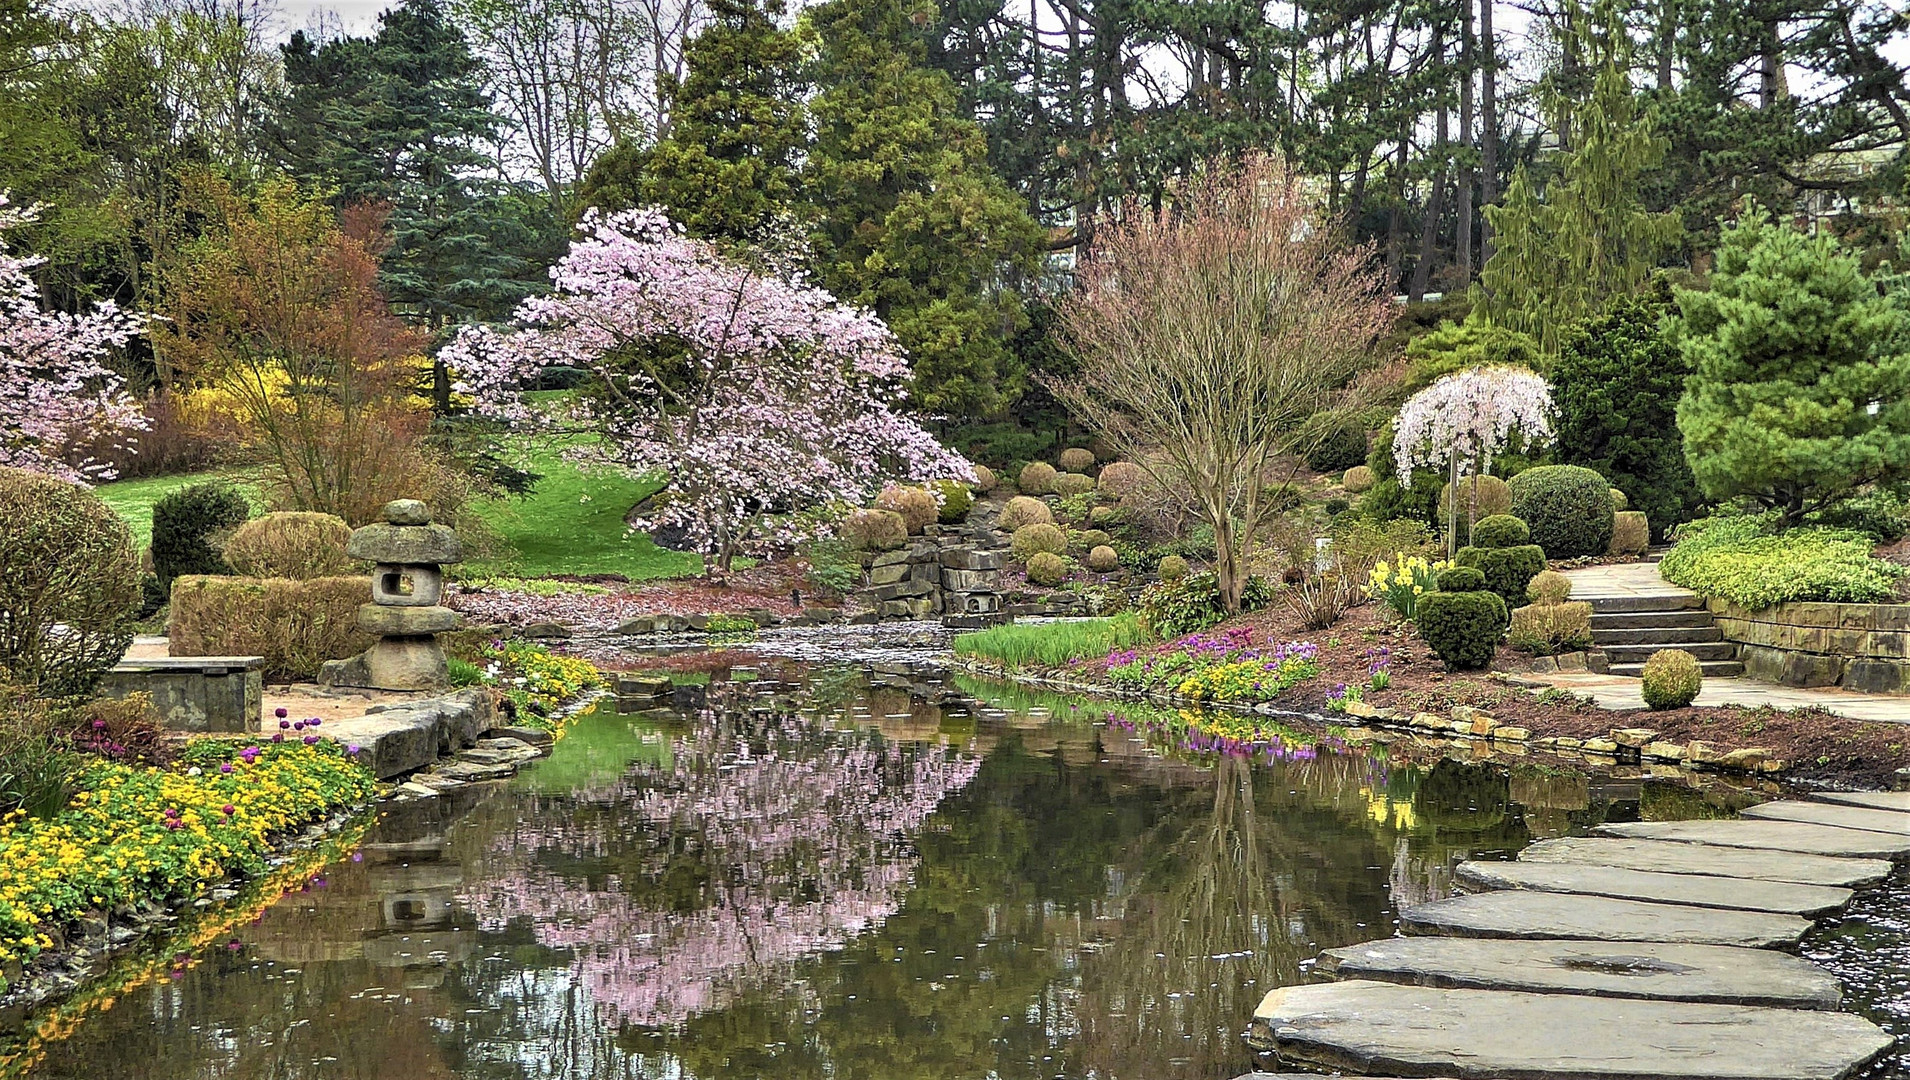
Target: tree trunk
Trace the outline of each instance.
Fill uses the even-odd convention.
[[[1242,606],[1241,600],[1245,584],[1239,566],[1231,517],[1223,507],[1219,513],[1209,513],[1215,531],[1215,569],[1218,587],[1224,606],[1229,614],[1239,614]]]
[[[1668,94],[1673,87],[1674,60],[1676,33],[1676,0],[1658,0],[1658,18],[1653,45],[1655,53],[1657,89]]]
[[[1455,258],[1461,282],[1467,285],[1471,282],[1474,270],[1473,257],[1474,175],[1470,154],[1474,132],[1473,72],[1476,58],[1471,0],[1461,0],[1461,61],[1462,81],[1460,91],[1459,143],[1467,152],[1466,162],[1459,172],[1457,194],[1455,242]]]
[[[1498,173],[1498,130],[1496,72],[1496,46],[1493,15],[1496,0],[1480,0],[1481,96],[1481,139],[1482,205],[1492,205],[1498,201],[1497,177]],[[1493,253],[1492,229],[1489,221],[1482,221],[1480,231],[1480,264],[1489,261]]]
[[[1436,151],[1440,159],[1440,169],[1433,179],[1420,234],[1419,249],[1409,288],[1409,302],[1416,303],[1421,300],[1430,280],[1431,265],[1439,233],[1439,221],[1443,215],[1448,173],[1448,110],[1442,106],[1437,113],[1436,128],[1437,134]]]

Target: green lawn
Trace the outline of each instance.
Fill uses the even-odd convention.
[[[210,471],[197,473],[169,475],[111,482],[97,486],[94,492],[128,524],[137,547],[143,547],[150,543],[153,504],[172,491],[198,483],[213,480],[225,480],[232,483],[248,496],[256,512],[265,505],[255,477],[245,473]]]

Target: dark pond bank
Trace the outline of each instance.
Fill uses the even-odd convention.
[[[177,967],[55,1031],[28,1076],[96,1080],[430,1080],[434,1078],[747,1078],[1227,1080],[1252,1066],[1238,1036],[1265,990],[1302,980],[1319,949],[1391,934],[1396,907],[1447,894],[1452,865],[1606,821],[1720,815],[1742,802],[1726,787],[1699,792],[1678,782],[1403,758],[1299,731],[1253,758],[1165,754],[1066,700],[964,682],[987,699],[935,704],[846,667],[765,664],[756,680],[711,682],[705,708],[584,716],[550,757],[508,785],[393,810],[372,826],[365,845],[259,916],[188,951]],[[1893,922],[1836,949],[1904,948],[1906,929]],[[1907,991],[1871,982],[1872,1002],[1884,1012]]]

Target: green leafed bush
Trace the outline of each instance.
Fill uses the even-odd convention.
[[[1615,516],[1608,482],[1597,471],[1577,466],[1539,466],[1520,473],[1510,481],[1511,513],[1526,522],[1533,542],[1542,547],[1549,558],[1563,558],[1605,554],[1610,544]]]
[[[1054,482],[1057,472],[1053,466],[1043,462],[1031,462],[1023,468],[1018,478],[1017,487],[1022,494],[1029,495],[1051,494],[1054,490]]]
[[[1474,526],[1471,539],[1472,546],[1480,548],[1506,548],[1529,544],[1531,534],[1526,524],[1518,518],[1508,514],[1498,514],[1483,519]]]
[[[999,518],[998,524],[1001,529],[1012,532],[1028,524],[1052,524],[1054,520],[1053,512],[1042,500],[1026,495],[1019,495],[1009,499]]]
[[[227,574],[232,571],[213,542],[215,535],[237,527],[250,517],[250,505],[237,489],[220,481],[192,485],[170,493],[153,504],[151,552],[154,571],[162,588],[168,588],[176,577],[187,574]]]
[[[969,486],[954,480],[939,480],[928,485],[940,501],[939,519],[942,524],[958,524],[965,520],[973,504],[973,498]]]
[[[1511,607],[1526,599],[1529,582],[1546,567],[1545,551],[1536,545],[1525,544],[1515,546],[1498,548],[1464,547],[1457,552],[1455,558],[1459,566],[1476,569],[1483,575],[1485,588],[1501,597]]]
[[[1163,582],[1172,583],[1181,581],[1187,576],[1189,569],[1186,559],[1177,555],[1169,555],[1160,559],[1157,570],[1158,575]]]
[[[1642,695],[1648,707],[1654,710],[1680,708],[1690,705],[1702,689],[1701,665],[1692,654],[1683,650],[1665,649],[1656,651],[1647,659],[1642,672]]]
[[[1892,600],[1898,584],[1909,570],[1872,556],[1872,537],[1863,532],[1819,527],[1774,531],[1767,516],[1741,516],[1694,521],[1681,528],[1679,541],[1664,558],[1659,569],[1666,580],[1704,595],[1756,610],[1791,601],[1874,603]]]
[[[1037,551],[1028,558],[1026,571],[1028,579],[1033,584],[1052,587],[1059,584],[1066,579],[1068,572],[1068,562],[1063,556],[1050,551]],[[1051,526],[1029,526],[1030,529],[1054,528]]]
[[[49,698],[88,692],[130,645],[142,595],[136,559],[126,524],[93,493],[71,483],[23,470],[0,468],[0,682],[35,688]]]
[[[1067,534],[1055,524],[1035,523],[1016,529],[1011,538],[1011,552],[1016,559],[1027,561],[1037,554],[1046,553],[1058,556],[1065,554],[1068,546]]]
[[[1419,598],[1415,614],[1415,624],[1422,639],[1451,670],[1472,670],[1486,667],[1491,661],[1497,644],[1505,632],[1508,620],[1506,604],[1497,594],[1481,589],[1466,591],[1447,591],[1443,585],[1454,570],[1441,573],[1442,589]]]
[[[1349,422],[1335,426],[1306,455],[1305,459],[1309,468],[1321,473],[1339,472],[1362,464],[1368,455],[1368,435],[1362,426]]]
[[[1443,592],[1465,592],[1485,589],[1486,581],[1483,573],[1475,568],[1460,566],[1452,566],[1440,571],[1435,578],[1436,590]]]
[[[1151,632],[1161,638],[1172,638],[1205,629],[1222,621],[1228,616],[1215,573],[1207,571],[1171,581],[1164,580],[1149,586],[1142,592],[1137,610]],[[1243,590],[1241,604],[1243,611],[1255,610],[1265,606],[1273,597],[1273,590],[1263,578],[1250,577]]]

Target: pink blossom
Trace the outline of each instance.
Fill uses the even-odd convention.
[[[1463,472],[1473,461],[1485,460],[1505,447],[1512,433],[1518,431],[1529,445],[1543,445],[1552,441],[1552,400],[1545,379],[1529,370],[1507,365],[1478,366],[1443,377],[1408,400],[1399,414],[1394,445],[1395,459],[1401,482],[1409,483],[1415,466],[1443,465],[1456,457]]]

